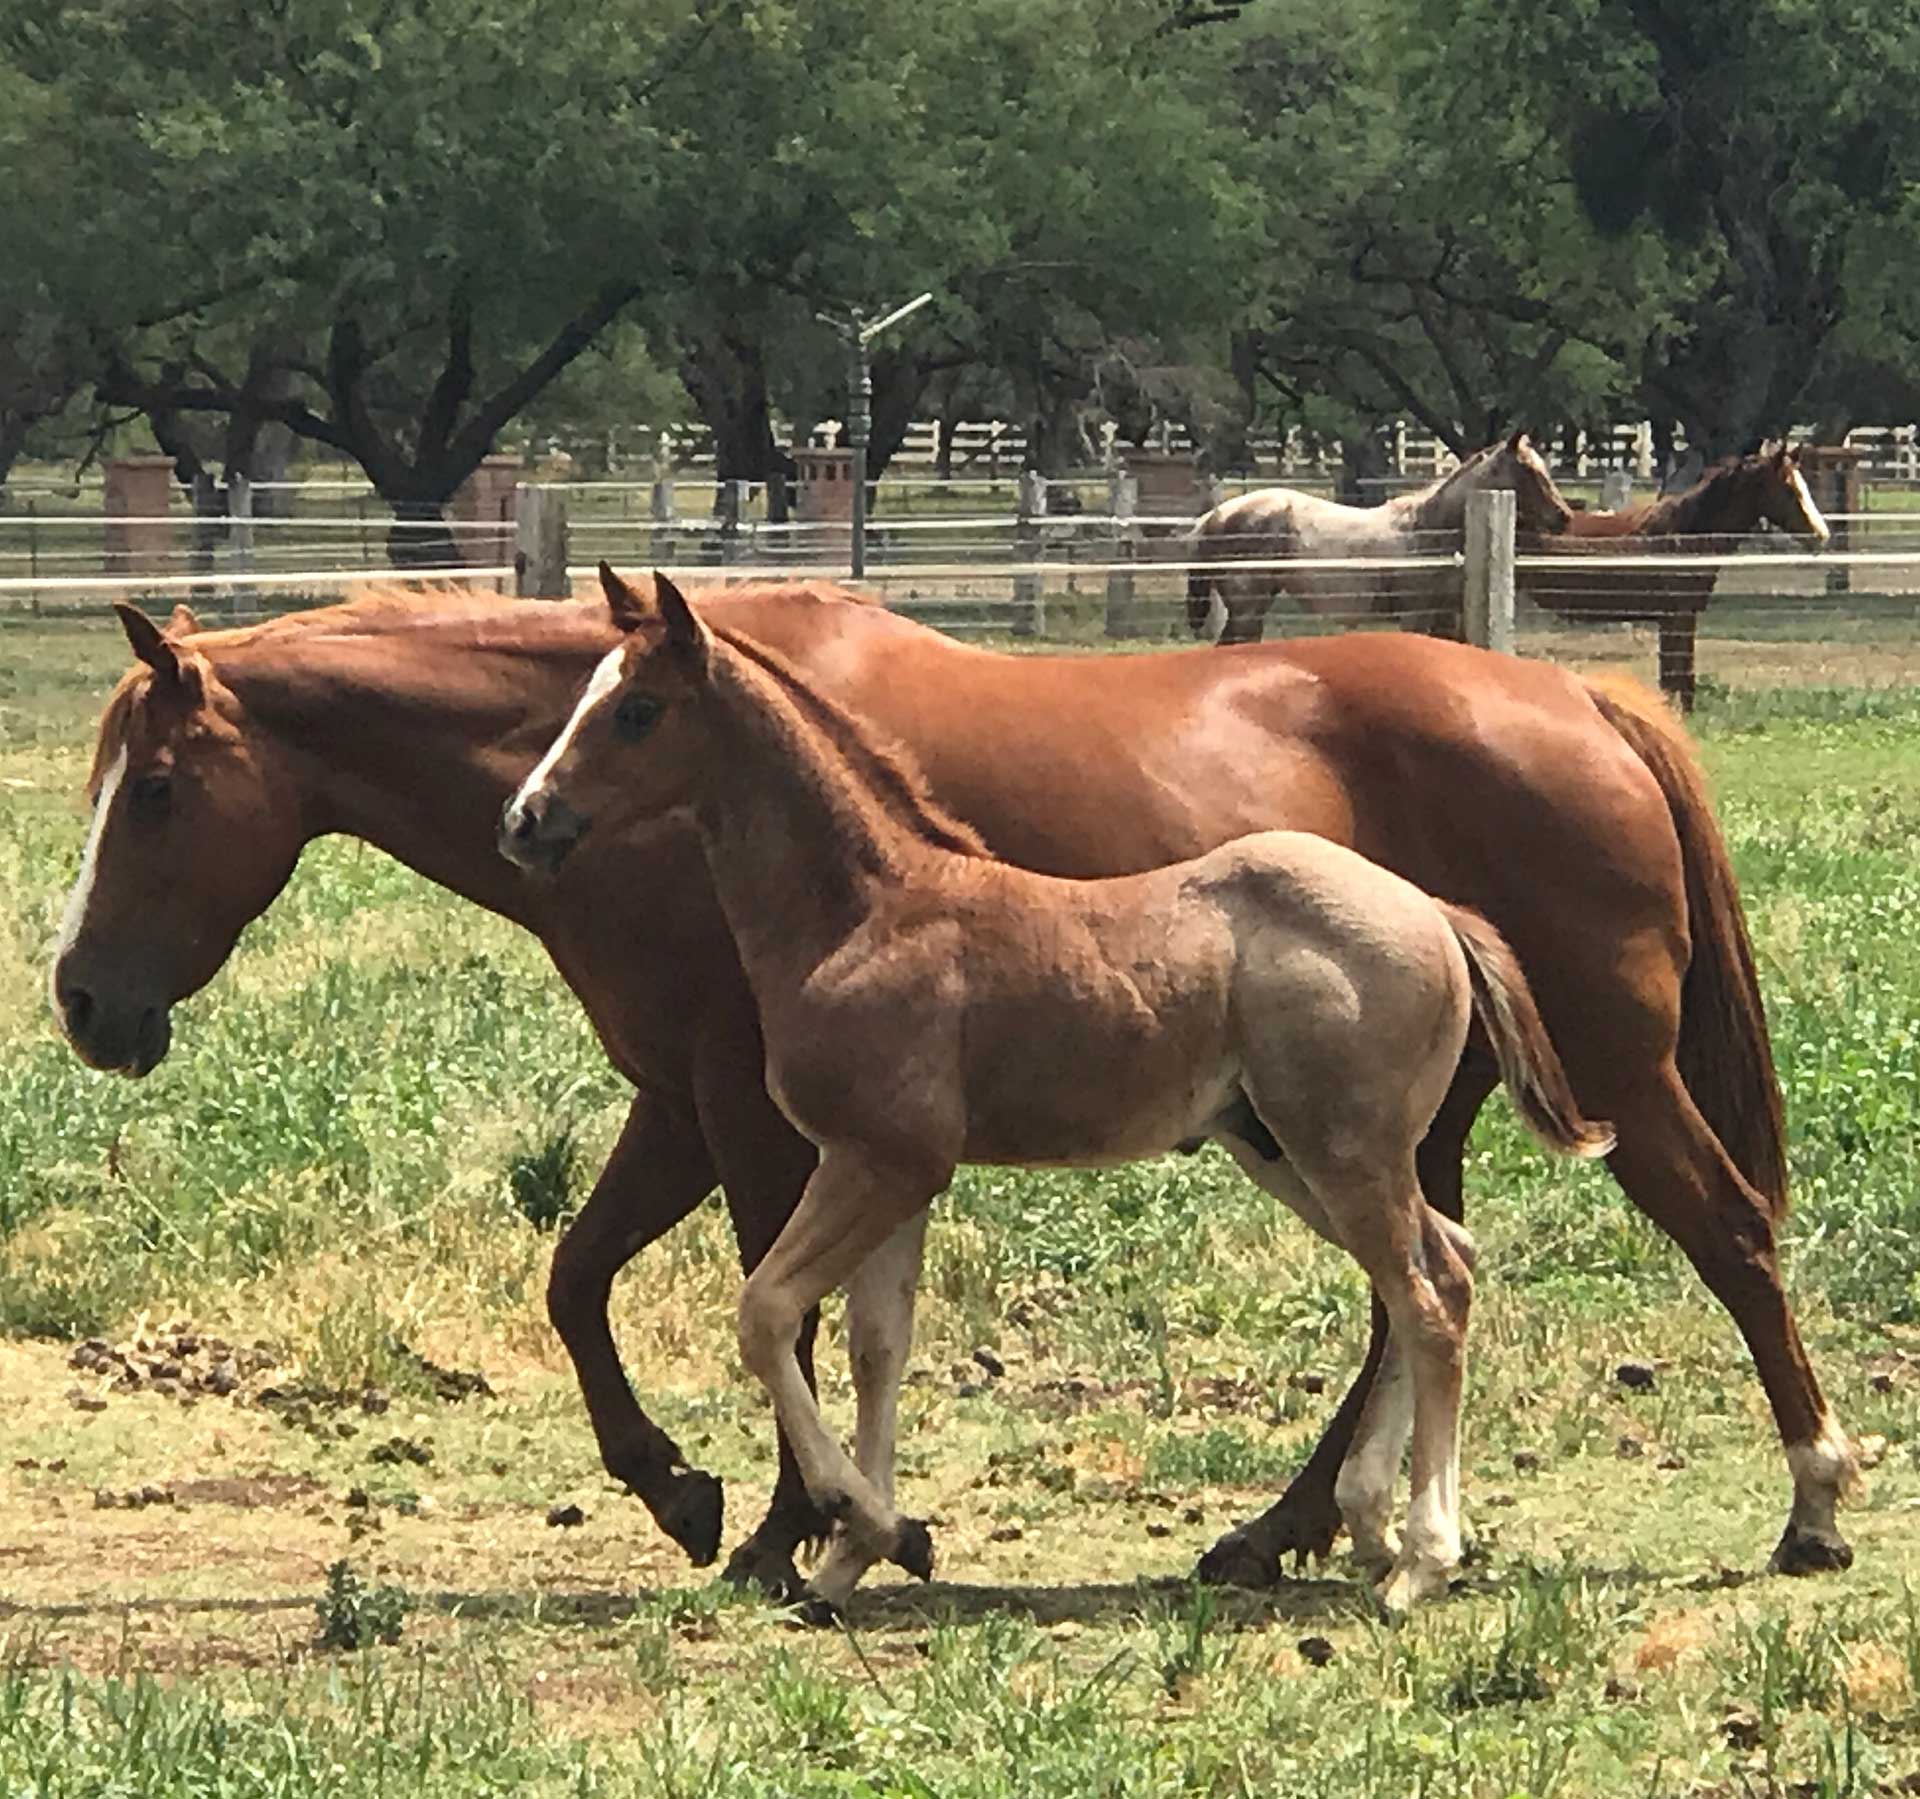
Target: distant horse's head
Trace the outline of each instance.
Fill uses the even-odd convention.
[[[66,906],[51,978],[53,1011],[76,1052],[93,1067],[141,1076],[168,1052],[171,1005],[203,986],[223,964],[241,930],[268,905],[290,875],[304,840],[298,808],[267,754],[244,734],[232,696],[192,644],[193,616],[182,606],[163,630],[135,606],[116,607],[140,666],[121,680],[101,721],[88,788],[94,811],[79,874]]]
[[[1515,526],[1518,533],[1550,535],[1564,532],[1572,509],[1560,492],[1545,461],[1524,430],[1517,430],[1505,441],[1482,450],[1462,465],[1459,476],[1471,490],[1511,490],[1516,496]]]
[[[554,871],[593,823],[616,805],[624,820],[659,817],[689,803],[698,767],[696,738],[686,720],[707,681],[713,639],[674,583],[662,573],[654,576],[655,600],[649,601],[602,562],[599,573],[614,623],[625,639],[600,662],[564,728],[502,811],[498,840],[503,856],[536,873]],[[643,758],[629,752],[644,739],[649,747]]]
[[[1784,444],[1730,461],[1713,470],[1684,498],[1697,499],[1698,509],[1688,529],[1701,534],[1742,533],[1763,520],[1781,531],[1825,545],[1832,532],[1807,486],[1796,449]]]

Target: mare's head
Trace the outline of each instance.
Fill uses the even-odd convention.
[[[599,572],[614,624],[624,639],[600,661],[562,731],[503,809],[497,838],[503,856],[531,872],[553,872],[597,818],[615,806],[626,822],[658,817],[690,804],[701,767],[702,739],[692,715],[706,685],[713,649],[713,638],[670,578],[656,572],[652,603],[602,563]],[[631,754],[644,740],[646,756]]]
[[[93,1067],[141,1077],[168,1052],[171,1006],[205,985],[225,962],[241,930],[269,904],[291,874],[304,840],[294,796],[261,747],[242,732],[237,704],[192,642],[193,616],[182,606],[164,629],[130,604],[117,609],[139,665],[121,680],[101,719],[88,786],[94,817],[63,919],[50,984],[55,1017],[78,1055]]]
[[[1547,464],[1525,430],[1517,430],[1502,442],[1486,447],[1465,460],[1441,491],[1457,495],[1464,507],[1465,496],[1474,491],[1507,490],[1516,494],[1515,529],[1522,534],[1551,535],[1564,532],[1572,510],[1553,479]]]
[[[1831,530],[1814,499],[1799,466],[1797,449],[1784,444],[1724,463],[1708,472],[1701,482],[1680,499],[1694,509],[1687,529],[1693,534],[1738,534],[1765,522],[1786,533],[1823,545],[1830,540]]]

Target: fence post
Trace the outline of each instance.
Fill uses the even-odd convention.
[[[1514,639],[1516,498],[1512,490],[1476,492],[1469,497],[1466,519],[1464,583],[1464,625],[1467,642],[1504,653],[1512,653]]]
[[[231,572],[237,576],[251,575],[255,567],[254,508],[253,485],[246,475],[235,472],[227,475],[225,496]],[[258,602],[257,592],[249,585],[237,582],[230,590],[230,606],[235,609],[255,610]]]
[[[1014,552],[1016,561],[1027,565],[1038,561],[1041,545],[1040,520],[1046,510],[1046,478],[1036,470],[1025,470],[1019,478]],[[1011,634],[1022,637],[1044,637],[1046,629],[1045,610],[1038,573],[1021,572],[1014,576]]]
[[[741,527],[748,509],[749,483],[737,480],[727,480],[719,482],[716,508],[720,531],[720,561],[724,564],[737,563],[742,557]]]
[[[571,588],[567,573],[569,557],[569,524],[567,494],[560,488],[523,483],[516,488],[514,506],[515,538],[515,592],[521,598],[570,598]]]
[[[665,474],[656,473],[650,492],[650,557],[654,568],[670,568],[674,561],[675,531],[675,489],[670,468]]]
[[[1130,565],[1135,561],[1137,526],[1133,523],[1138,511],[1139,482],[1136,477],[1116,470],[1109,478],[1109,557],[1115,565],[1107,574],[1106,589],[1105,633],[1110,639],[1130,638],[1139,634],[1135,573]]]

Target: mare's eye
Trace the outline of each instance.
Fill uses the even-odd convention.
[[[135,806],[142,815],[156,818],[165,816],[169,810],[172,796],[172,783],[170,775],[163,773],[153,773],[141,777],[132,784],[131,796]]]
[[[632,693],[621,700],[615,712],[616,730],[628,740],[637,740],[645,736],[657,723],[664,710],[664,703],[646,694]]]

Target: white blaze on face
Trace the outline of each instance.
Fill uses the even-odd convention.
[[[621,684],[624,647],[617,647],[607,653],[597,667],[567,723],[517,792],[510,811],[516,815],[528,800],[539,793],[572,743],[583,722],[592,710]]]
[[[122,745],[100,786],[80,870],[63,913],[55,960],[72,947],[84,922],[96,876],[99,850],[108,816],[127,769],[127,749]]]
[[[1831,529],[1813,498],[1800,469],[1795,465],[1790,468],[1791,483],[1805,520],[1808,531],[1823,545],[1831,540]]]

